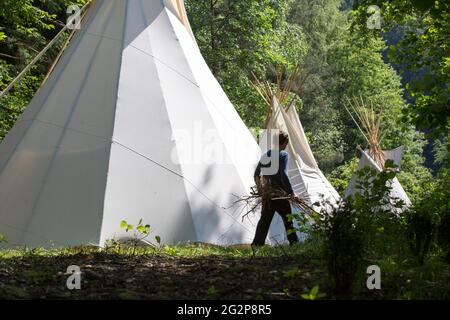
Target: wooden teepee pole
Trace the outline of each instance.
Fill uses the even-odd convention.
[[[383,168],[384,168],[385,158],[384,152],[381,148],[381,143],[384,133],[381,128],[381,113],[377,114],[374,109],[372,100],[369,105],[365,102],[362,96],[360,95],[359,99],[354,96],[351,101],[348,97],[346,97],[347,103],[343,105],[368,143],[369,153],[373,160]]]

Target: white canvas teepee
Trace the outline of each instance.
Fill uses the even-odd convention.
[[[411,201],[397,178],[394,178],[390,183],[392,189],[390,195],[389,195],[391,199],[395,199],[402,200],[404,204],[403,208],[399,209],[396,209],[396,211],[400,212],[411,205]],[[381,167],[371,156],[368,150],[361,150],[361,157],[357,168],[357,172],[368,166],[374,169],[378,172],[382,171]],[[400,147],[393,150],[387,151],[383,151],[384,159],[388,160],[392,160],[399,168],[403,154],[404,147]],[[346,198],[355,194],[359,192],[357,185],[359,184],[359,177],[356,172],[352,178],[345,192],[345,196]]]
[[[403,146],[393,150],[387,151],[382,150],[381,145],[385,132],[382,127],[382,120],[383,108],[375,105],[373,101],[366,101],[362,96],[358,97],[346,98],[345,108],[365,139],[368,145],[368,150],[363,150],[358,147],[361,153],[361,157],[357,169],[353,176],[345,193],[346,198],[360,192],[358,187],[360,180],[358,172],[365,167],[370,167],[374,169],[378,172],[382,171],[385,165],[385,160],[392,160],[399,169],[403,153]],[[403,208],[399,208],[391,207],[395,212],[399,213],[412,204],[397,178],[395,178],[390,181],[391,188],[390,199],[402,200],[404,204]]]
[[[307,203],[317,211],[330,209],[325,203],[334,204],[338,202],[340,197],[336,190],[334,189],[319,168],[308,142],[293,101],[288,108],[282,107],[274,95],[273,99],[271,114],[267,122],[266,129],[268,129],[267,134],[272,130],[282,130],[289,134],[290,141],[287,150],[290,155],[289,162],[289,176],[295,193],[307,201]],[[267,146],[261,146],[262,150],[267,149]],[[262,141],[267,141],[267,138],[263,138]]]
[[[248,219],[241,221],[242,208],[231,207],[235,195],[247,194],[253,183],[253,172],[260,155],[258,146],[204,61],[192,35],[181,0],[95,0],[85,20],[48,80],[37,94],[0,147],[0,233],[6,235],[10,245],[46,246],[52,243],[56,245],[103,244],[107,239],[126,237],[125,231],[120,229],[121,219],[134,224],[142,218],[144,223],[150,224],[154,235],[159,235],[164,243],[175,243],[181,241],[197,241],[223,244],[251,242],[256,224]]]

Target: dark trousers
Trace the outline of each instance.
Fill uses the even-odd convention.
[[[252,245],[260,246],[265,244],[265,240],[267,236],[271,223],[276,211],[280,215],[283,221],[286,230],[294,229],[293,222],[288,220],[288,215],[291,214],[291,208],[289,200],[272,200],[263,204],[261,213],[261,217],[258,223],[256,230],[255,237],[253,241]],[[296,232],[286,235],[291,245],[299,241]]]

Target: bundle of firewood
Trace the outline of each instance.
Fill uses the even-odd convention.
[[[315,213],[315,211],[305,200],[298,196],[290,195],[283,190],[271,187],[270,185],[261,180],[261,183],[255,186],[251,187],[249,195],[238,197],[240,196],[235,196],[238,198],[233,204],[233,206],[241,204],[244,204],[247,212],[243,215],[242,220],[251,213],[256,213],[260,206],[272,200],[288,200],[294,208],[299,208],[304,214],[311,215]]]

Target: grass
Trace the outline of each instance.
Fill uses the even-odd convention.
[[[143,255],[163,255],[175,257],[227,256],[245,258],[250,258],[254,255],[250,245],[219,246],[205,243],[191,243],[189,244],[170,246],[166,245],[158,247],[144,246],[137,247],[134,255],[138,256]],[[65,247],[48,249],[40,248],[36,248],[32,249],[28,248],[4,249],[0,249],[0,258],[6,259],[11,258],[34,256],[48,257],[65,256],[80,254],[102,253],[107,254],[131,255],[134,249],[129,246],[117,246],[102,248],[91,246],[80,246],[78,247]],[[269,246],[264,246],[258,250],[258,256],[263,257],[268,256],[273,257],[277,257],[289,255],[294,255],[307,252],[308,246],[305,245],[292,246],[294,247],[280,246],[273,247]]]
[[[334,299],[317,244],[308,242],[291,247],[287,246],[265,247],[259,249],[255,255],[250,247],[245,245],[224,247],[198,243],[194,243],[186,245],[132,248],[123,246],[115,246],[108,248],[101,248],[85,246],[68,248],[0,250],[0,299],[205,299],[303,299],[313,297],[324,299]],[[413,259],[392,255],[368,260],[366,264],[378,264],[382,271],[382,291],[370,291],[365,288],[365,279],[360,280],[360,291],[353,297],[357,299],[449,299],[450,267],[442,261],[439,256],[432,256],[424,266],[418,266]],[[81,268],[82,286],[81,290],[68,290],[65,283],[70,275],[65,272],[70,265],[77,265]]]
[[[416,260],[404,254],[396,256],[388,256],[378,261],[377,262],[385,276],[384,287],[382,291],[377,296],[377,298],[392,299],[420,300],[427,299],[442,299],[446,300],[450,299],[450,266],[442,260],[442,256],[438,254],[432,254],[424,265],[419,265]]]
[[[0,250],[0,299],[26,299],[30,298],[71,299],[296,299],[315,286],[313,282],[316,266],[308,261],[307,246],[283,247],[262,247],[255,256],[250,246],[233,246],[225,247],[203,244],[190,244],[186,245],[136,248],[121,246],[116,246],[109,248],[83,247],[44,249],[32,249]],[[78,265],[82,273],[82,290],[71,291],[66,288],[66,281],[69,276],[65,271],[69,265]],[[291,272],[295,267],[296,275]]]

